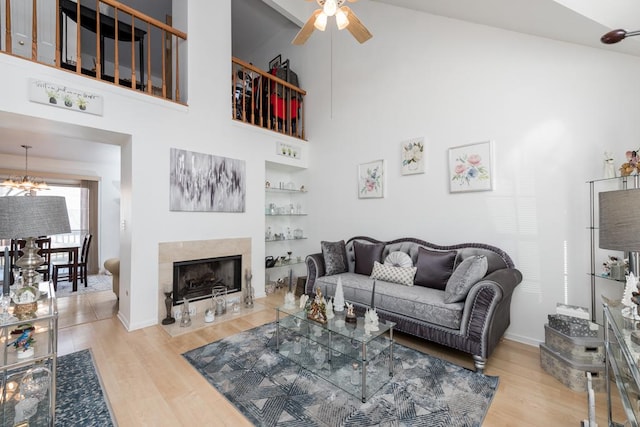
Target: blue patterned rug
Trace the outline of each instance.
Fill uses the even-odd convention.
[[[394,344],[394,375],[391,380],[364,403],[358,398],[343,391],[276,352],[274,346],[275,323],[270,323],[184,353],[183,357],[256,426],[350,426],[398,425],[409,426],[481,426],[498,385],[498,378],[482,375],[398,344]],[[281,330],[281,340],[293,339]]]
[[[86,349],[59,357],[57,366],[56,399],[56,415],[55,426],[79,426],[86,427],[90,426],[109,427],[114,425],[110,411],[90,350]]]

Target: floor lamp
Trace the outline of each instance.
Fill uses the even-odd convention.
[[[36,237],[47,236],[71,232],[65,198],[57,196],[26,196],[10,196],[0,197],[0,239],[26,239],[26,246],[22,249],[23,255],[14,263],[22,269],[23,285],[14,295],[15,310],[13,315],[24,318],[34,317],[37,309],[37,299],[39,295],[36,269],[45,261],[38,253],[39,249],[35,243]]]

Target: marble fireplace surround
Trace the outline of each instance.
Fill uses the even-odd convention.
[[[192,260],[236,255],[242,255],[242,290],[244,291],[246,285],[245,274],[247,270],[251,271],[251,238],[231,238],[227,239],[220,239],[189,241],[163,242],[159,243],[158,263],[159,267],[158,306],[158,324],[166,317],[164,290],[172,290],[173,276],[173,263]],[[196,307],[198,314],[203,313],[210,301],[206,299],[191,303]],[[232,294],[241,298],[243,293]]]

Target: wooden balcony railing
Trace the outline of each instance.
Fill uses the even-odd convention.
[[[3,25],[5,34],[2,49],[5,53],[20,56],[36,62],[51,65],[93,78],[181,103],[181,88],[187,87],[180,80],[180,48],[187,38],[187,34],[173,28],[168,16],[168,23],[164,23],[115,0],[59,0],[43,2],[32,0],[11,1],[5,0],[5,12]]]
[[[306,92],[289,82],[270,73],[265,72],[256,67],[237,58],[232,58],[232,119],[237,120],[265,128],[300,139],[305,139],[304,118],[304,98]],[[290,76],[288,61],[285,61],[277,75]]]

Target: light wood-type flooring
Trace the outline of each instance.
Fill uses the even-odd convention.
[[[172,338],[158,325],[131,332],[127,332],[115,315],[117,303],[111,291],[59,299],[60,322],[59,341],[59,356],[87,348],[91,348],[110,403],[119,426],[246,426],[251,425],[238,411],[183,359],[181,354],[186,351],[237,333],[275,320],[275,307],[283,302],[283,292],[276,293],[260,300],[262,308],[240,317]],[[539,348],[504,339],[487,362],[486,374],[499,376],[500,383],[483,426],[578,426],[587,415],[587,402],[586,393],[573,392],[541,369]],[[398,342],[471,369],[473,364],[470,356],[396,332],[395,337]],[[606,393],[596,393],[598,426],[607,426]],[[618,394],[614,385],[611,392]],[[622,420],[617,409],[618,421]]]

